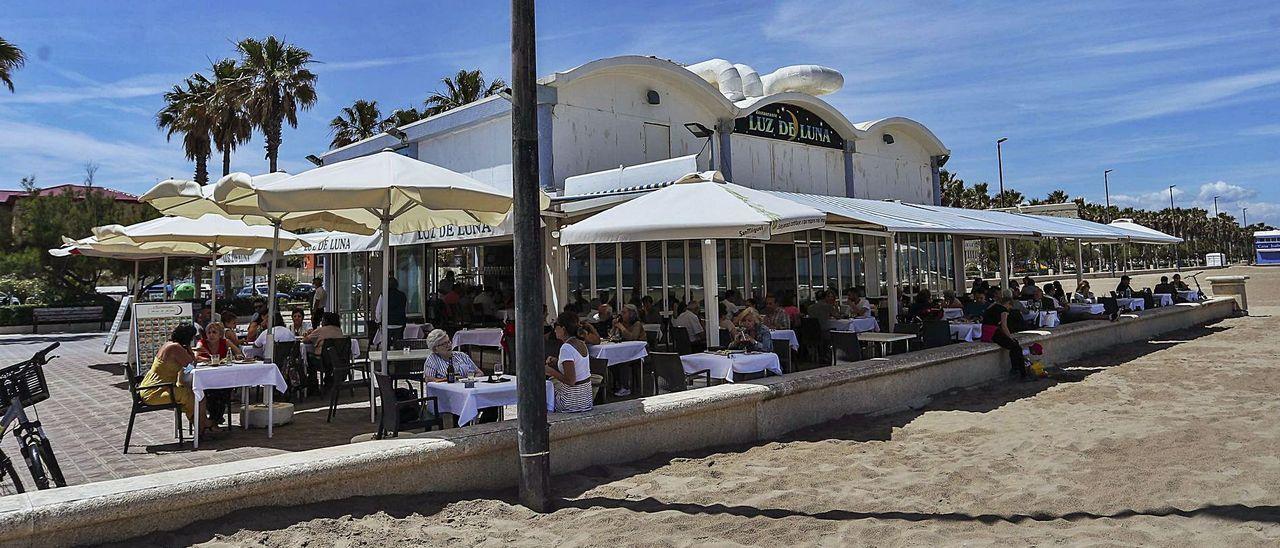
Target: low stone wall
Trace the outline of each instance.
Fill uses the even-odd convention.
[[[518,480],[515,422],[511,421],[391,439],[359,443],[0,498],[0,545],[52,546],[121,540],[215,518],[240,509],[334,501],[354,496],[483,490],[512,487]],[[998,346],[974,342],[753,381],[668,394],[601,406],[587,413],[551,416],[552,471],[562,474],[594,465],[631,461],[656,454],[772,439],[790,431],[852,414],[890,412],[911,406],[936,393],[1001,378],[1007,372],[1007,355]],[[1023,343],[1041,342],[1054,362],[1069,360],[1085,353],[1230,316],[1235,312],[1235,300],[1226,297],[1198,305],[1179,305],[1126,316],[1117,322],[1091,321],[1066,325],[1049,331],[1018,334]]]

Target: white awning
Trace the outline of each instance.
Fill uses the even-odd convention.
[[[1138,243],[1167,244],[1172,244],[1181,243],[1184,239],[1167,234],[1136,223],[1129,219],[1123,218],[1112,221],[1109,226],[1116,229],[1133,234],[1131,241]]]
[[[975,210],[930,206],[892,201],[886,201],[775,191],[768,191],[773,195],[815,208],[833,217],[828,219],[830,224],[890,232],[941,233],[983,236],[1030,237],[1035,235],[1033,230],[1012,224],[986,220],[974,214]]]
[[[739,238],[767,240],[776,234],[822,228],[825,224],[826,215],[817,209],[764,192],[725,182],[719,172],[705,172],[687,175],[672,185],[650,192],[562,229],[560,240],[562,245],[713,238]]]

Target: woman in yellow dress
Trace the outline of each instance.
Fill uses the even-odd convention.
[[[191,349],[192,342],[196,335],[196,329],[190,324],[175,327],[169,340],[157,352],[152,365],[139,387],[139,394],[147,404],[164,404],[175,400],[180,406],[190,422],[195,414],[195,401],[193,391],[182,378],[181,373],[186,366],[195,362],[196,358]],[[202,416],[200,428],[204,429],[211,425],[207,418]],[[153,386],[172,383],[173,386]]]

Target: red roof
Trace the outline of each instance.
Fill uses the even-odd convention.
[[[63,184],[39,189],[34,193],[38,195],[58,195],[70,192],[81,194],[89,187],[77,184]],[[116,201],[139,203],[138,196],[105,187],[93,187],[94,191],[103,193]],[[0,190],[0,203],[11,206],[17,199],[32,195],[24,190]]]

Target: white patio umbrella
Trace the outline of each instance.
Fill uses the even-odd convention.
[[[300,245],[300,239],[292,233],[284,232],[275,235],[271,227],[247,225],[243,222],[213,214],[208,214],[195,219],[180,217],[166,217],[129,226],[110,225],[94,228],[94,234],[100,244],[113,245],[144,244],[165,244],[175,246],[196,246],[203,250],[203,254],[211,256],[211,267],[216,270],[217,255],[234,250],[250,250],[262,248],[284,251]],[[212,291],[212,311],[216,314],[216,286]]]
[[[266,215],[288,218],[292,216],[311,216],[303,223],[312,228],[367,234],[380,230],[382,234],[398,234],[456,224],[478,223],[497,225],[511,211],[512,199],[509,194],[462,174],[389,151],[385,151],[313,169],[284,180],[255,187],[253,199],[245,195],[244,201],[256,201],[256,207]],[[382,370],[387,370],[387,298],[380,299]],[[382,273],[384,293],[389,277],[389,238],[382,238]],[[215,199],[225,204],[234,199],[232,188],[219,186],[215,191]]]
[[[1137,243],[1160,244],[1172,244],[1181,243],[1184,239],[1170,235],[1134,222],[1130,219],[1126,218],[1122,218],[1111,221],[1108,225],[1123,232],[1132,234],[1130,241]]]
[[[77,240],[62,236],[63,245],[49,250],[50,255],[57,257],[80,256],[114,259],[133,262],[135,282],[140,282],[140,261],[161,259],[165,262],[164,273],[167,280],[168,259],[172,257],[203,257],[203,248],[194,244],[171,245],[162,243],[134,244],[100,244],[95,236],[91,236]],[[136,289],[141,290],[140,286]]]
[[[673,184],[626,202],[560,230],[560,245],[677,240],[700,240],[703,244],[703,259],[708,345],[717,345],[719,332],[712,303],[717,292],[718,261],[705,259],[716,255],[715,239],[746,239],[769,240],[773,235],[824,227],[827,214],[814,208],[768,193],[726,182],[718,171],[688,174]]]

